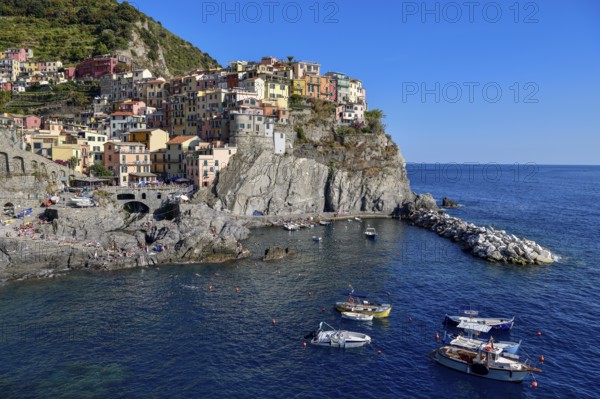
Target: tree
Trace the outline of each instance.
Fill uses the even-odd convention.
[[[113,176],[112,172],[108,170],[101,164],[95,164],[91,166],[88,169],[91,175],[92,174],[96,177],[111,177]]]
[[[78,157],[74,156],[73,156],[68,160],[69,166],[71,169],[75,169],[79,164],[80,159]]]

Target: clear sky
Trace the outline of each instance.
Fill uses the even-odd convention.
[[[387,130],[398,144],[408,162],[478,162],[560,164],[600,164],[600,0],[458,1],[259,0],[255,1],[135,0],[130,3],[162,23],[165,27],[209,54],[225,67],[232,60],[257,60],[268,55],[321,62],[322,72],[339,71],[362,80],[366,88],[369,107],[382,109],[386,115]]]

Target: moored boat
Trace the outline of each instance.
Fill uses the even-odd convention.
[[[325,322],[321,322],[318,329],[304,338],[311,339],[310,343],[314,345],[336,347],[344,348],[361,347],[371,342],[371,337],[365,334],[361,333],[343,330],[337,330]]]
[[[430,356],[438,363],[444,366],[452,369],[484,378],[508,382],[521,383],[531,372],[541,372],[541,370],[530,366],[526,362],[522,362],[516,359],[514,355],[502,356],[503,350],[491,342],[482,344],[476,350],[472,350],[450,345],[443,346],[431,352]]]
[[[320,242],[322,239],[322,237],[318,236],[312,236],[312,240],[316,242]]]
[[[284,223],[283,228],[288,231],[294,231],[299,230],[300,226],[296,224],[291,222],[286,222],[288,223]]]
[[[343,318],[356,321],[369,321],[373,320],[373,316],[374,315],[361,313],[353,312],[345,311],[347,312],[341,312],[342,318]]]
[[[319,220],[319,224],[323,226],[328,226],[332,224],[332,222],[330,221],[321,220],[320,222]]]
[[[376,303],[369,300],[367,293],[360,293],[353,290],[343,292],[349,296],[345,301],[340,301],[335,303],[336,310],[343,312],[352,312],[370,315],[376,318],[384,318],[389,316],[392,308],[392,304],[380,303]]]
[[[375,229],[376,228],[368,227],[365,231],[364,233],[367,238],[375,238],[377,237],[377,233]]]

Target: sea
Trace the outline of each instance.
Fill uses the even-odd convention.
[[[531,239],[550,249],[559,258],[553,265],[517,266],[489,263],[462,252],[458,245],[431,232],[399,221],[377,219],[337,223],[291,233],[279,228],[256,229],[244,244],[253,252],[252,258],[230,263],[173,265],[108,272],[76,272],[53,279],[9,282],[0,286],[0,398],[487,398],[599,398],[600,320],[600,166],[550,166],[530,164],[407,164],[413,191],[432,193],[438,201],[445,196],[461,204],[447,212],[472,223],[489,226]],[[496,382],[450,370],[433,362],[427,355],[441,344],[444,314],[454,314],[467,305],[488,316],[516,316],[512,331],[494,334],[496,340],[522,340],[521,356],[543,370],[519,384]],[[332,306],[344,297],[343,290],[353,289],[369,292],[394,306],[390,318],[361,322],[342,319]],[[340,349],[307,345],[304,337],[321,323],[370,335],[373,343],[362,348]],[[259,258],[271,244],[292,248],[295,254],[281,261],[264,262]],[[370,225],[380,233],[376,241],[365,238],[363,232]],[[321,242],[312,241],[312,236],[322,236]]]

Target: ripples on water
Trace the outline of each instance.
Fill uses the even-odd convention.
[[[179,265],[104,273],[78,273],[56,280],[16,282],[0,287],[0,316],[3,320],[0,338],[0,398],[93,397],[155,398],[172,397],[235,398],[265,397],[274,398],[356,397],[387,398],[596,397],[596,359],[600,356],[593,332],[599,331],[598,270],[594,263],[598,256],[597,236],[600,217],[597,213],[599,169],[573,171],[568,168],[542,167],[537,184],[518,185],[506,181],[502,197],[493,195],[501,189],[490,182],[477,182],[477,187],[459,183],[412,181],[417,192],[433,191],[436,197],[448,196],[466,205],[451,212],[475,223],[490,224],[531,237],[563,256],[562,262],[550,266],[525,268],[495,265],[472,258],[454,244],[427,231],[389,220],[336,223],[333,227],[290,233],[277,229],[257,230],[246,244],[257,255],[252,259],[221,265]],[[434,364],[425,356],[438,345],[434,338],[444,314],[467,304],[477,305],[489,314],[518,316],[514,330],[497,338],[524,339],[523,349],[535,360],[543,353],[546,359],[537,389],[530,388],[529,381],[520,385],[504,384],[468,376]],[[362,290],[380,292],[395,305],[390,318],[363,324],[342,319],[332,306],[349,284]],[[340,350],[302,345],[304,335],[315,329],[320,321],[371,335],[374,343],[366,348]],[[265,264],[257,256],[271,243],[297,248],[297,257]],[[377,228],[380,238],[373,243],[361,235],[367,223]],[[324,236],[320,244],[310,240],[315,233]]]

